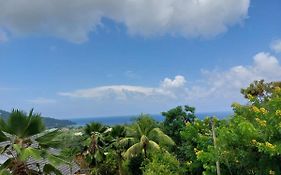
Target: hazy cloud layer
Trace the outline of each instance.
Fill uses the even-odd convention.
[[[271,49],[277,53],[281,53],[281,39],[273,41],[271,45]]]
[[[130,34],[136,34],[146,36],[167,34],[186,37],[211,37],[226,31],[228,27],[242,22],[247,16],[250,0],[170,0],[83,0],[50,0],[46,1],[42,0],[0,0],[0,31],[5,29],[11,37],[30,35],[47,35],[61,38],[78,43],[86,41],[90,32],[95,30],[98,25],[101,25],[101,19],[104,17],[114,20],[115,22],[124,24],[127,28]]]
[[[104,99],[113,100],[118,100],[147,99],[157,97],[177,98],[177,91],[185,87],[184,86],[186,81],[184,77],[179,75],[173,79],[165,78],[163,82],[162,81],[159,87],[144,87],[140,86],[120,85],[104,86],[86,89],[74,90],[76,91],[70,92],[60,92],[59,95],[63,96],[67,96],[77,98],[91,98],[97,100],[106,100]]]

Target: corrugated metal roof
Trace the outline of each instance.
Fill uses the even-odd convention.
[[[60,164],[62,165],[55,167],[60,170],[63,175],[73,175],[80,170],[80,167],[74,162],[72,162],[71,165],[64,164]],[[42,172],[44,165],[49,164],[48,160],[44,159],[37,160],[30,158],[27,162],[29,168],[34,170],[37,171],[38,171],[38,168],[37,166],[38,164]],[[12,157],[6,154],[0,154],[0,164],[3,164],[8,158]],[[61,152],[57,149],[52,148],[47,151],[52,154],[57,155]],[[1,142],[0,145],[0,147],[3,147],[11,143],[9,142]],[[34,144],[33,146],[35,146]]]

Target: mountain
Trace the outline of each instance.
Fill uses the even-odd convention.
[[[42,117],[44,123],[47,128],[60,128],[69,126],[73,125],[77,124],[69,120],[61,120],[48,117]],[[7,120],[10,114],[9,112],[2,110],[0,110],[0,117],[4,119],[5,120]]]

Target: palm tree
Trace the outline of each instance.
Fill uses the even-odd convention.
[[[46,171],[53,172],[56,174],[60,174],[58,170],[54,166],[55,162],[61,162],[62,160],[58,157],[54,155],[48,153],[46,150],[51,147],[55,147],[59,145],[58,141],[54,140],[60,131],[56,130],[49,132],[43,132],[45,128],[41,118],[41,114],[34,114],[32,109],[27,116],[25,112],[17,110],[13,110],[10,115],[6,122],[0,117],[0,142],[4,142],[4,147],[0,148],[0,154],[6,153],[10,158],[4,163],[0,167],[0,171],[4,169],[8,169],[12,174],[19,174],[23,175],[30,174],[35,174],[39,173],[33,170],[28,168],[27,160],[31,157],[34,159],[48,158],[51,163],[46,165],[43,169]],[[40,167],[38,167],[38,171],[41,171]]]
[[[123,173],[122,164],[123,158],[122,153],[128,148],[129,144],[124,142],[126,138],[126,131],[125,127],[120,125],[115,125],[117,126],[112,127],[112,129],[110,133],[110,135],[112,143],[110,145],[109,149],[113,149],[116,154],[117,161],[118,165],[118,171],[119,175],[122,175]]]
[[[103,161],[105,157],[104,150],[109,144],[109,143],[107,139],[108,134],[109,136],[110,128],[99,123],[94,122],[86,125],[84,131],[86,135],[84,148],[81,153],[80,153],[76,155],[76,159],[79,165],[83,168],[92,168],[98,165],[98,163],[102,162]]]
[[[152,150],[156,150],[160,148],[159,144],[160,145],[174,145],[174,141],[157,127],[157,123],[150,117],[146,115],[141,115],[131,127],[128,127],[128,131],[127,138],[123,138],[122,142],[126,142],[130,141],[134,143],[125,153],[125,157],[130,157],[135,156],[143,152],[145,157],[147,157],[147,152]]]

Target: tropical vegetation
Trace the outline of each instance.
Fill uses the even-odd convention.
[[[40,116],[32,111],[28,114],[17,110],[13,110],[7,122],[0,120],[0,142],[7,143],[1,148],[1,152],[12,156],[0,166],[0,174],[8,173],[13,174],[44,174],[52,173],[59,174],[55,163],[52,159],[68,162],[75,161],[80,167],[80,173],[99,175],[152,175],[156,174],[165,175],[200,175],[227,174],[231,175],[242,174],[248,175],[281,174],[281,82],[272,82],[268,83],[262,80],[254,82],[240,92],[248,102],[244,104],[232,103],[233,114],[222,119],[218,119],[214,116],[207,116],[203,119],[198,118],[194,107],[186,106],[179,106],[162,113],[165,118],[163,122],[158,122],[148,115],[142,114],[130,124],[111,126],[93,122],[88,124],[84,127],[72,128],[65,130],[61,133],[57,130],[51,131],[45,131]],[[50,159],[50,164],[38,170],[28,168],[27,160],[31,157],[36,158]],[[47,151],[51,146],[60,150],[60,155],[52,155]],[[61,148],[56,148],[59,140]]]
[[[3,119],[0,119],[0,141],[2,142],[2,146],[0,149],[0,153],[6,155],[7,159],[0,167],[1,173],[17,175],[25,175],[45,173],[49,173],[62,174],[54,167],[61,162],[67,163],[57,155],[51,154],[47,149],[58,147],[60,141],[54,138],[59,134],[59,130],[45,131],[45,127],[42,121],[40,114],[34,114],[32,109],[27,115],[25,112],[17,110],[13,110],[10,115],[6,123]],[[44,165],[44,168],[34,162],[36,168],[32,168],[31,161],[29,161],[31,158],[36,160],[43,159],[48,159],[49,163]]]

